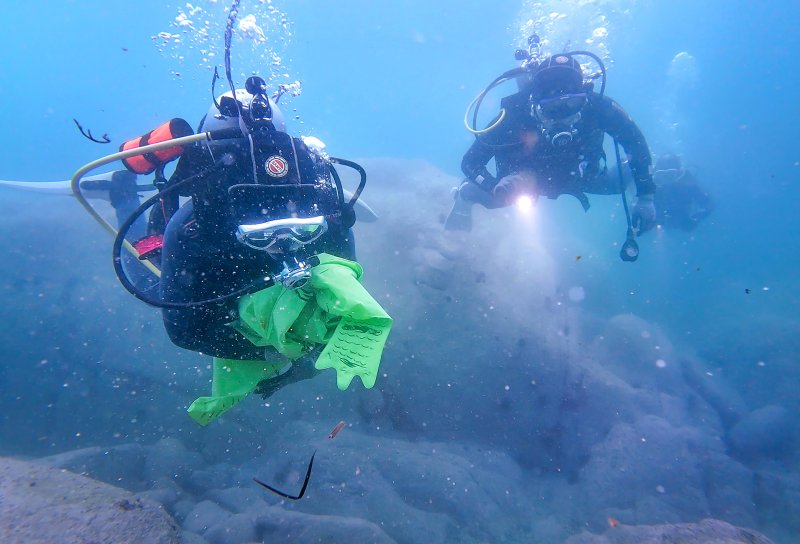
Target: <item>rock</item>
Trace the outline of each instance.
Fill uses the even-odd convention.
[[[147,480],[155,480],[162,476],[167,476],[176,480],[179,484],[183,482],[204,465],[204,460],[198,452],[188,451],[180,440],[173,438],[163,438],[147,449],[143,472],[143,477]]]
[[[795,542],[800,531],[800,476],[788,470],[784,463],[772,462],[755,473],[754,482],[753,500],[756,506],[760,523],[759,527],[773,535],[775,539],[784,542]]]
[[[397,544],[379,526],[366,520],[348,517],[325,515],[312,515],[288,511],[278,507],[271,507],[258,517],[258,530],[264,542],[291,542],[295,544],[308,544],[324,542],[345,542],[379,544]],[[421,536],[419,531],[417,537]],[[418,531],[423,529],[418,527]]]
[[[252,480],[247,482],[248,487],[232,487],[227,489],[211,490],[206,496],[224,508],[232,512],[241,513],[256,508],[265,507],[267,503],[264,501],[265,493],[263,489],[253,484]]]
[[[210,467],[205,469],[193,471],[189,476],[185,484],[185,488],[189,491],[197,495],[201,495],[210,490],[220,488],[222,484],[228,480],[227,475],[223,472],[214,469],[217,467]]]
[[[683,544],[772,544],[771,540],[759,532],[734,526],[722,521],[714,519],[705,519],[697,523],[655,525],[651,526],[643,525],[627,525],[621,524],[613,528],[608,529],[603,535],[595,535],[585,532],[567,539],[563,544],[662,544],[666,543]]]
[[[635,518],[626,521],[637,523],[657,523],[667,520],[696,519],[709,515],[709,507],[702,486],[703,479],[697,451],[703,449],[702,439],[691,429],[674,427],[664,420],[654,416],[645,416],[638,419],[634,425],[620,424],[614,427],[604,441],[592,449],[592,456],[580,473],[579,483],[583,490],[583,511],[601,513],[595,522],[597,529],[607,516],[616,516],[616,509],[629,509],[635,512]]]
[[[225,519],[223,522],[209,528],[203,535],[206,540],[212,544],[238,544],[248,542],[253,542],[261,540],[257,535],[256,526],[256,521],[253,515],[247,514],[235,514]]]
[[[757,513],[761,508],[754,503],[755,488],[754,483],[756,479],[755,474],[747,467],[721,452],[709,452],[708,456],[704,457],[701,462],[705,493],[709,506],[711,515],[717,518],[731,520],[738,524],[751,527],[756,526],[763,517]]]
[[[737,392],[726,382],[705,369],[700,361],[692,357],[684,357],[681,361],[682,374],[686,383],[717,412],[724,427],[728,429],[737,423],[747,411],[746,405]]]
[[[146,448],[138,444],[125,444],[109,448],[97,447],[84,448],[42,458],[37,461],[55,468],[62,468],[114,485],[120,486],[132,491],[142,491],[147,489],[150,484],[141,477],[147,452]]]
[[[197,503],[196,501],[189,498],[182,498],[172,505],[170,512],[178,521],[182,523],[194,509]]]
[[[787,410],[781,406],[769,405],[753,411],[745,416],[731,429],[728,437],[732,450],[737,454],[749,460],[754,460],[761,457],[782,457],[792,452],[794,448],[793,424]]]
[[[143,497],[159,503],[172,513],[174,505],[179,501],[184,498],[185,493],[173,480],[166,477],[159,477],[153,484],[149,490],[137,493],[137,496]]]
[[[181,544],[208,544],[208,542],[201,536],[191,532],[187,531],[183,531],[181,537]]]
[[[431,248],[416,248],[412,251],[412,255],[417,264],[414,269],[414,281],[418,284],[424,284],[438,290],[444,290],[452,283],[454,264],[439,252]]]
[[[215,503],[211,501],[206,500],[199,503],[188,513],[183,521],[183,528],[189,531],[202,535],[212,527],[224,523],[232,514]]]
[[[171,517],[156,503],[137,497],[121,489],[63,470],[54,469],[40,464],[0,457],[0,540],[5,544],[25,544],[57,542],[83,542],[95,544],[121,544],[130,543],[179,544],[179,532]]]
[[[681,372],[680,362],[670,342],[658,326],[632,314],[621,314],[610,319],[604,331],[592,343],[592,349],[603,365],[633,387],[670,393],[679,393],[686,387]]]
[[[378,525],[387,536],[397,542],[419,542],[420,527],[424,527],[426,544],[448,543],[456,533],[462,541],[487,542],[510,541],[522,534],[532,534],[532,522],[529,514],[533,509],[521,470],[510,457],[500,452],[457,444],[421,442],[412,444],[402,440],[382,439],[377,450],[369,438],[349,429],[347,434],[340,437],[317,455],[313,478],[308,491],[308,501],[297,507],[322,517],[332,514],[351,519],[361,518]]]

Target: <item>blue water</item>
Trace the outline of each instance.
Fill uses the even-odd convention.
[[[725,1],[429,1],[261,2],[242,0],[241,16],[254,12],[264,27],[264,43],[234,36],[232,63],[235,82],[257,72],[274,84],[301,81],[302,94],[280,100],[291,134],[318,136],[333,154],[373,165],[366,199],[381,210],[383,227],[358,226],[367,286],[397,319],[376,391],[315,386],[315,400],[299,386],[282,398],[280,411],[253,401],[209,431],[197,428],[181,411],[210,378],[201,358],[168,345],[157,315],[120,291],[109,265],[110,240],[70,201],[4,191],[0,235],[8,255],[0,270],[4,327],[0,335],[0,410],[0,455],[41,457],[89,446],[144,445],[172,436],[205,456],[208,467],[250,467],[264,451],[290,451],[292,440],[270,438],[301,420],[310,435],[325,436],[329,424],[345,418],[362,432],[361,448],[371,458],[380,457],[382,440],[396,440],[420,464],[429,444],[448,444],[452,454],[477,462],[458,448],[485,448],[513,460],[513,469],[493,468],[496,478],[524,481],[543,498],[505,514],[521,541],[559,542],[585,529],[602,533],[608,515],[635,524],[694,522],[708,516],[764,532],[776,542],[795,542],[800,530],[800,450],[798,357],[800,153],[795,138],[800,80],[800,8],[792,1],[738,4]],[[524,45],[523,22],[542,13],[552,22],[539,25],[539,34],[556,36],[551,51],[583,47],[603,54],[609,66],[607,94],[622,104],[646,135],[654,154],[677,150],[717,203],[714,213],[694,233],[660,232],[641,238],[642,258],[630,266],[617,260],[624,227],[617,197],[595,198],[587,215],[573,201],[539,202],[541,231],[519,239],[543,246],[528,268],[492,259],[517,257],[496,240],[509,234],[502,211],[479,215],[487,231],[456,247],[465,254],[444,295],[414,276],[427,261],[409,248],[439,240],[438,218],[448,210],[450,187],[459,181],[461,157],[474,139],[462,126],[465,107],[496,75],[515,66],[513,50]],[[160,2],[38,1],[5,4],[0,22],[3,180],[67,180],[77,168],[171,118],[180,116],[195,125],[210,107],[211,66],[221,66],[227,1],[199,1],[193,28],[208,27],[207,41],[174,23],[187,4]],[[596,416],[596,409],[616,410],[611,392],[583,405],[564,391],[542,394],[512,388],[536,375],[536,363],[555,370],[561,359],[559,352],[580,368],[594,360],[603,368],[618,358],[613,375],[637,390],[643,416],[662,401],[658,416],[674,425],[723,444],[716,452],[737,467],[716,480],[701,468],[685,488],[705,490],[706,510],[693,510],[680,500],[648,510],[635,497],[614,501],[601,493],[576,506],[566,496],[586,494],[614,424]],[[694,358],[698,375],[716,379],[710,393],[684,376],[664,389],[645,375],[635,344],[662,335],[670,345],[666,363]],[[451,542],[501,538],[469,527],[467,501],[455,500],[440,511],[452,521],[433,541]],[[733,438],[733,426],[715,423],[722,405],[741,406],[737,418],[750,421],[744,445]],[[384,525],[390,514],[359,508],[359,496],[347,496],[347,515]],[[423,513],[430,488],[397,484],[396,491]],[[81,137],[71,119],[114,141],[102,147]],[[335,515],[334,502],[320,499],[305,512]],[[504,319],[482,319],[484,301],[508,312]],[[446,310],[448,304],[472,298],[482,311]],[[683,412],[671,419],[663,395],[680,400]],[[536,414],[563,414],[558,426],[536,422]],[[470,274],[485,265],[493,281],[478,284]],[[132,491],[150,490],[157,478],[140,476]],[[759,408],[779,406],[781,417],[759,419]],[[614,317],[632,314],[642,321],[616,328]],[[411,378],[415,364],[427,366],[431,379]],[[184,486],[198,502],[206,496],[197,482]],[[606,28],[609,37],[585,43],[594,28]],[[672,60],[683,51],[694,60],[682,69]],[[632,407],[620,419],[641,430]],[[502,90],[484,102],[493,116]],[[620,342],[613,354],[601,346],[606,337]],[[397,268],[396,251],[416,265]],[[405,532],[386,530],[398,542],[410,542]],[[537,520],[533,527],[516,523],[515,515]],[[464,388],[449,398],[450,377]],[[170,503],[166,508],[182,522],[185,513]],[[582,287],[585,297],[567,296],[570,287]],[[599,429],[597,439],[569,439]],[[423,531],[429,518],[407,522]],[[181,40],[158,38],[160,32],[175,33]],[[61,416],[47,415],[54,405],[63,406]],[[346,478],[329,468],[331,482]],[[572,467],[562,478],[558,463]],[[501,387],[512,380],[508,398]]]

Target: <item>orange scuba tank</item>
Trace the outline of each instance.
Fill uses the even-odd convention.
[[[119,151],[125,151],[173,139],[191,135],[194,133],[188,122],[179,118],[175,118],[141,136],[123,143],[120,147]],[[148,153],[132,156],[122,160],[126,168],[134,173],[144,175],[151,173],[161,166],[179,157],[183,151],[183,147],[175,146]]]

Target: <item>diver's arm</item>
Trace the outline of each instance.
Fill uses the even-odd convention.
[[[622,146],[627,156],[629,165],[633,175],[637,190],[637,196],[654,194],[657,189],[652,177],[651,158],[650,151],[644,135],[632,119],[617,102],[607,97],[603,97],[599,105],[603,124],[603,129]]]
[[[477,137],[472,145],[465,154],[462,160],[461,167],[462,171],[468,179],[487,191],[491,191],[497,184],[497,179],[487,170],[486,165],[494,155],[492,147],[481,142],[480,137]]]

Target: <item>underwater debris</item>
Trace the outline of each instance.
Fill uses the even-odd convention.
[[[101,140],[94,137],[89,129],[85,130],[82,126],[77,120],[78,119],[73,118],[74,122],[83,136],[93,142],[102,144],[106,143],[110,143],[111,140],[108,137],[107,133],[105,133],[101,136]]]
[[[328,439],[332,439],[336,437],[336,436],[342,429],[345,425],[345,421],[340,421],[331,431],[328,436]]]
[[[317,450],[315,450],[308,464],[306,474],[301,489],[297,495],[292,495],[276,488],[254,477],[253,478],[254,481],[263,487],[276,494],[284,498],[292,500],[300,500],[304,495],[308,486],[312,470],[314,460]],[[332,439],[336,437],[339,432],[345,427],[346,423],[342,420],[332,429],[328,436],[328,439]]]
[[[314,459],[316,454],[316,449],[310,458],[302,487],[297,495],[292,495],[282,491],[254,477],[253,480],[270,491],[284,498],[292,500],[299,500],[304,496],[310,479]]]

